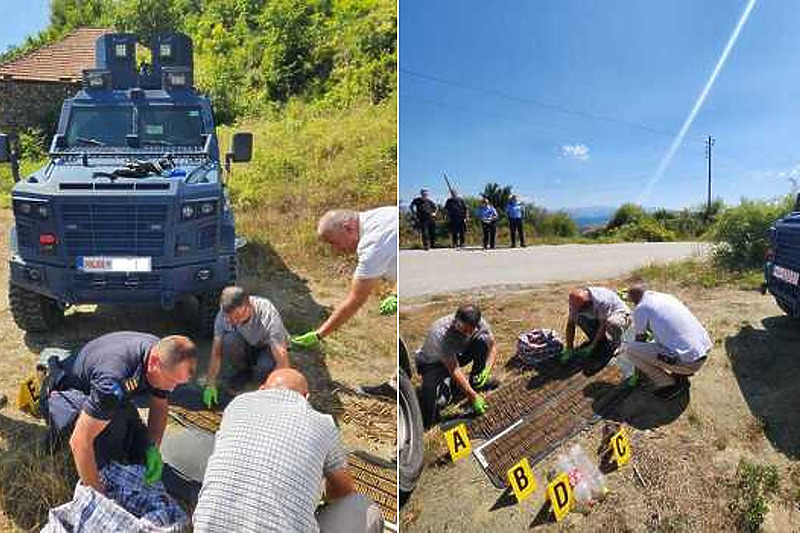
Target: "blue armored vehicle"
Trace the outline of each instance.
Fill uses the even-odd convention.
[[[10,161],[15,181],[12,193],[14,220],[10,241],[10,306],[16,325],[29,332],[49,331],[59,325],[66,308],[74,304],[159,303],[168,310],[179,300],[196,298],[200,330],[210,331],[218,305],[219,291],[236,278],[236,242],[234,222],[223,177],[232,162],[251,160],[252,136],[248,133],[235,133],[231,151],[221,163],[211,102],[193,89],[192,41],[185,35],[174,33],[156,36],[148,43],[152,62],[137,65],[135,36],[130,34],[106,34],[96,41],[96,68],[83,72],[83,88],[72,98],[65,100],[50,148],[48,165],[21,179],[12,137],[0,134],[0,161]]]
[[[793,211],[788,215],[774,224],[770,229],[770,244],[765,269],[765,290],[773,295],[779,307],[789,316],[800,317],[800,195],[798,195]]]

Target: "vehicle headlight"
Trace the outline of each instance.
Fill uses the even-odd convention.
[[[48,206],[46,205],[40,205],[37,210],[38,215],[43,219],[47,219],[50,215],[50,211]]]
[[[211,215],[215,210],[215,206],[214,202],[206,202],[201,205],[201,213],[204,215]]]
[[[188,219],[192,218],[195,214],[195,208],[192,206],[187,204],[182,207],[181,211],[181,215],[183,219]]]
[[[24,215],[29,215],[31,212],[32,208],[31,204],[24,202],[20,202],[17,204],[19,212]]]

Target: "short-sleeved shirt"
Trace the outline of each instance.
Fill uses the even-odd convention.
[[[319,501],[321,484],[324,476],[347,466],[346,454],[341,445],[338,431],[331,416],[316,412],[302,396],[293,391],[273,389],[245,393],[238,396],[225,409],[220,429],[217,433],[213,453],[209,460],[193,518],[195,532],[261,532],[302,533],[319,531],[314,513]]]
[[[652,333],[655,341],[668,349],[683,362],[690,363],[706,355],[712,346],[709,335],[703,326],[684,304],[671,295],[647,290],[633,312],[634,326],[635,335],[642,335],[648,328]]]
[[[493,206],[489,205],[485,205],[480,207],[478,211],[479,217],[484,223],[490,223],[496,221],[498,218],[498,214],[496,210]]]
[[[88,398],[83,407],[83,411],[94,418],[102,420],[110,420],[119,407],[137,396],[151,394],[160,398],[166,398],[169,392],[151,387],[146,378],[147,359],[151,350],[159,341],[158,337],[144,333],[124,331],[104,335],[87,343],[73,359],[67,359],[64,364],[65,376],[59,388],[63,390],[76,389],[86,393]]]
[[[396,207],[390,206],[375,209],[359,213],[359,239],[357,250],[358,264],[354,273],[354,279],[374,279],[383,278],[393,282],[397,279],[398,222],[398,211]]]
[[[630,311],[628,307],[615,291],[602,287],[586,287],[591,297],[591,304],[587,309],[581,310],[570,309],[570,317],[575,318],[580,315],[599,320],[606,320],[611,316],[618,313],[629,313]]]
[[[506,213],[509,218],[516,219],[522,219],[522,205],[518,202],[509,202],[506,207]]]
[[[448,360],[457,364],[457,357],[468,345],[474,339],[481,338],[487,340],[493,338],[489,323],[482,317],[478,327],[471,336],[465,336],[456,330],[453,326],[455,315],[447,315],[436,320],[429,329],[422,347],[416,354],[416,359],[418,363],[424,364],[443,363]]]
[[[422,198],[421,196],[413,199],[409,207],[418,219],[423,220],[432,219],[437,210],[436,204],[428,198]]]
[[[465,201],[460,196],[453,197],[449,197],[444,204],[444,208],[447,213],[450,220],[453,221],[463,221],[467,215],[467,206]]]
[[[253,308],[253,314],[249,320],[237,326],[232,326],[224,313],[220,310],[217,314],[214,325],[214,337],[221,337],[230,332],[234,331],[240,334],[250,346],[259,347],[269,346],[273,347],[285,344],[289,337],[278,311],[272,303],[265,298],[256,296],[249,296],[250,302]]]

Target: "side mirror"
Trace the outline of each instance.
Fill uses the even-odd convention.
[[[233,135],[232,142],[232,162],[249,162],[252,157],[252,153],[253,137],[252,133],[246,132],[238,132]]]
[[[795,212],[799,212],[800,210],[800,194],[798,194],[795,204],[794,209]],[[0,161],[2,160],[2,156],[0,153]]]
[[[11,158],[11,149],[9,140],[8,135],[4,134],[0,134],[0,163],[10,162]]]

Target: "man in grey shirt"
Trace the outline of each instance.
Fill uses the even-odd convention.
[[[258,532],[303,533],[320,531],[324,533],[379,533],[384,526],[379,507],[362,495],[355,493],[354,482],[347,469],[346,453],[341,445],[338,431],[331,416],[317,412],[307,403],[308,385],[302,374],[292,369],[281,369],[273,372],[259,390],[238,395],[226,408],[204,476],[203,483],[193,517],[194,530],[198,532]],[[325,483],[325,499],[329,504],[317,511],[323,479]]]
[[[566,330],[566,349],[562,361],[569,359],[575,352],[574,346],[576,326],[580,328],[588,338],[588,342],[581,352],[587,355],[593,355],[598,353],[598,347],[615,352],[620,345],[623,333],[631,324],[630,310],[615,291],[602,287],[587,287],[571,291],[569,295],[569,315]]]
[[[251,378],[261,384],[274,369],[286,368],[290,366],[287,345],[289,335],[277,310],[271,302],[265,298],[250,295],[242,287],[230,286],[223,290],[220,299],[220,310],[215,318],[213,339],[206,386],[203,392],[203,401],[208,408],[218,403],[217,379],[222,365],[223,358],[228,361],[232,375],[227,376],[228,386],[233,389],[241,388]]]
[[[459,308],[454,315],[447,315],[436,320],[428,330],[424,343],[416,355],[416,360],[418,371],[422,377],[421,405],[424,427],[430,427],[438,421],[440,407],[451,399],[450,384],[454,384],[471,402],[476,414],[481,415],[486,411],[485,399],[475,389],[482,389],[487,385],[490,373],[496,359],[496,344],[488,323],[482,318],[480,309],[475,305],[464,305]],[[464,375],[460,367],[465,366],[472,362],[469,381]]]

